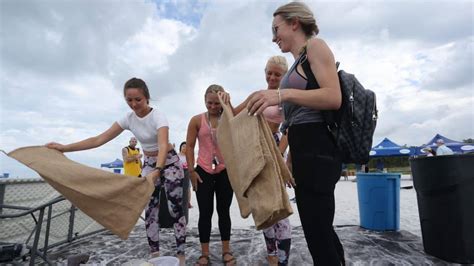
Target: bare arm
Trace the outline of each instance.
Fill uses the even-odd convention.
[[[58,150],[62,152],[69,152],[85,150],[92,149],[101,146],[106,143],[113,139],[123,132],[123,130],[116,121],[111,127],[99,135],[77,142],[65,145],[53,142],[46,144],[46,147]]]
[[[286,162],[287,166],[291,173],[292,171],[292,158],[290,150],[287,155]]]
[[[130,155],[129,156],[127,147],[125,147],[122,149],[122,153],[123,161],[129,163],[136,161],[138,163],[142,156],[142,154]]]
[[[304,106],[319,110],[330,110],[339,109],[341,102],[341,95],[339,81],[333,53],[324,41],[320,39],[314,39],[308,43],[308,59],[310,63],[312,72],[315,76],[320,88],[313,90],[302,90],[296,89],[282,90],[281,93],[282,101],[289,101]]]
[[[195,147],[195,146],[199,129],[199,115],[195,116],[190,120],[187,131],[186,144],[186,159],[188,166],[189,173],[194,171],[195,159],[194,157]]]
[[[138,158],[139,159],[137,159],[140,165],[140,169],[142,169],[143,164],[141,159],[143,156],[143,154],[139,152],[138,156],[137,154]]]
[[[169,137],[169,128],[167,127],[162,127],[157,130],[158,137],[157,138],[159,151],[157,157],[156,167],[160,167],[164,168],[165,167],[166,159],[168,151]]]
[[[284,154],[288,146],[288,138],[286,134],[283,134],[281,140],[280,139],[279,149],[282,155],[283,154]]]
[[[187,132],[186,143],[186,160],[188,165],[188,169],[192,185],[194,191],[197,191],[197,182],[203,183],[199,175],[194,168],[195,163],[194,150],[199,130],[200,126],[200,116],[198,115],[192,118],[189,123]]]
[[[128,150],[126,147],[122,149],[122,154],[123,162],[131,162],[134,161],[129,158],[132,157],[128,155]]]
[[[162,127],[157,130],[158,137],[157,135],[157,138],[159,151],[157,156],[156,167],[160,167],[164,169],[166,161],[166,157],[169,149],[168,150],[169,138],[169,128],[167,127]],[[151,184],[155,184],[157,179],[160,177],[161,173],[160,171],[155,170],[146,175],[145,177]]]
[[[334,57],[330,49],[324,41],[320,39],[313,39],[308,42],[307,52],[308,60],[310,63],[313,74],[314,73],[320,87],[319,89],[311,90],[292,89],[290,88],[282,90],[280,92],[281,101],[286,101],[294,103],[298,105],[320,110],[334,110],[339,109],[341,102],[341,95],[339,82],[336,70]],[[261,114],[266,107],[279,104],[279,100],[278,91],[272,90],[263,90],[252,93],[247,105],[250,114]]]

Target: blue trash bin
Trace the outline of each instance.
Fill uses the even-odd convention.
[[[359,204],[360,226],[367,229],[382,231],[391,230],[395,231],[399,230],[400,218],[400,179],[401,175],[398,173],[357,173],[357,184]]]
[[[116,173],[120,174],[121,173],[121,169],[113,169],[113,172]]]

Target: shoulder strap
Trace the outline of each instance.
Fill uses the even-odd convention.
[[[306,45],[303,49],[303,52],[299,60],[300,60],[299,64],[301,64],[306,77],[307,77],[307,84],[306,89],[319,89],[320,87],[312,71],[309,60],[307,58],[307,48]],[[321,112],[325,121],[328,126],[329,131],[333,132],[337,130],[337,125],[335,116],[333,112],[332,111],[328,111],[322,110]],[[336,62],[336,67],[338,67],[340,62]]]
[[[305,75],[307,79],[307,82],[306,89],[316,89],[320,88],[320,87],[311,69],[311,67],[308,59],[307,58],[307,50],[306,46],[305,46],[301,55],[299,59],[299,63],[302,67]]]

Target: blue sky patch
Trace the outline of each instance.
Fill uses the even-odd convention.
[[[176,20],[180,21],[184,23],[192,26],[198,29],[204,10],[207,6],[207,2],[199,0],[150,0],[155,3],[157,8],[157,12],[159,16],[164,18]]]

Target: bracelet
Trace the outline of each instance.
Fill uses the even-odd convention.
[[[280,112],[283,108],[282,109],[281,95],[280,88],[277,89],[278,97],[278,109]]]

